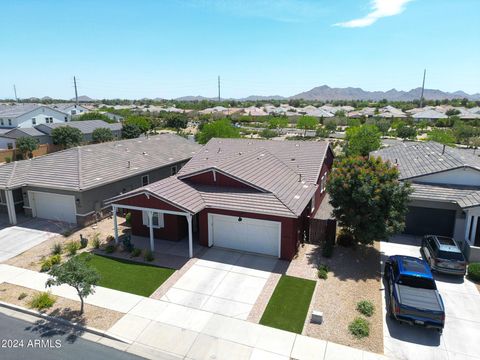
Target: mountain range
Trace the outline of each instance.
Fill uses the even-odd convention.
[[[269,100],[280,100],[299,99],[324,101],[347,100],[364,100],[379,101],[383,99],[390,101],[411,101],[420,99],[421,91],[420,87],[407,91],[401,91],[394,89],[386,91],[367,91],[360,88],[346,87],[348,88],[333,88],[326,85],[322,85],[305,92],[300,93],[289,97],[285,97],[277,95],[269,96],[263,96],[253,95],[243,98],[234,100],[246,101]],[[466,98],[473,101],[480,101],[480,93],[472,94],[468,94],[462,91],[450,92],[446,92],[435,89],[424,89],[424,98],[428,100],[461,99]],[[215,100],[218,98],[211,98],[199,96],[183,96],[174,100],[185,101]]]

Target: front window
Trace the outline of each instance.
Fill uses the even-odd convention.
[[[36,125],[36,118],[32,118],[32,125]]]
[[[163,213],[154,212],[152,215],[152,227],[155,228],[163,228],[164,226],[164,217]],[[149,221],[148,212],[146,211],[142,211],[142,213],[143,225],[149,227]]]
[[[3,126],[4,124],[4,120],[2,119],[0,119],[0,125]]]
[[[10,119],[8,119],[8,125],[11,126],[12,124],[12,120]]]
[[[141,180],[142,186],[145,186],[149,184],[149,177],[148,175],[144,175]]]

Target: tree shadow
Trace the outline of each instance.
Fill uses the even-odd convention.
[[[66,341],[72,344],[85,332],[83,328],[86,324],[85,318],[80,313],[78,310],[73,310],[70,308],[64,308],[60,309],[56,309],[49,313],[48,314],[49,316],[65,320],[77,325],[79,326],[73,326],[70,324],[65,324],[59,321],[51,320],[43,318],[38,320],[33,324],[26,327],[25,330],[33,333],[37,333],[40,337],[66,336]]]
[[[309,265],[317,267],[320,263],[328,266],[329,270],[337,278],[341,280],[345,280],[364,281],[372,279],[379,280],[381,276],[380,269],[381,252],[377,249],[378,245],[363,245],[359,244],[353,247],[344,247],[337,245],[334,248],[332,257],[329,258],[322,256],[322,246],[312,246],[305,254]]]

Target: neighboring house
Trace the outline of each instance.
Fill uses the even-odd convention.
[[[384,160],[388,160],[397,166],[400,172],[400,180],[411,182],[414,192],[410,197],[409,212],[406,219],[405,233],[420,236],[431,234],[450,236],[463,244],[464,251],[471,261],[480,261],[480,158],[464,150],[449,147],[433,142],[411,142],[385,148],[371,153],[372,156],[379,156]]]
[[[50,143],[52,143],[51,134],[54,129],[64,126],[68,126],[73,127],[78,129],[83,133],[83,142],[92,142],[92,137],[93,131],[99,128],[107,128],[111,130],[116,138],[119,139],[121,138],[121,133],[122,125],[118,123],[110,124],[102,120],[86,120],[82,121],[73,121],[66,124],[43,124],[36,127],[36,129],[48,135],[50,139]]]
[[[124,117],[120,115],[108,112],[102,112],[100,113],[106,116],[111,120],[118,122],[122,122],[124,119]]]
[[[266,116],[269,114],[261,108],[255,107],[256,106],[251,106],[243,109],[244,114],[251,116]]]
[[[317,117],[320,118],[329,118],[334,116],[333,114],[323,109],[314,107],[310,105],[303,108],[299,108],[298,110],[298,114],[304,115]]]
[[[412,113],[412,118],[418,121],[425,120],[430,120],[445,119],[449,117],[445,114],[436,110],[428,109],[423,111]]]
[[[52,124],[69,122],[71,116],[59,110],[51,108],[47,106],[35,104],[17,104],[0,111],[0,127],[17,128],[30,128],[42,124]]]
[[[6,133],[0,134],[0,149],[16,149],[16,139],[23,137],[32,137],[36,139],[39,144],[45,144],[50,143],[50,136],[40,131],[35,128],[17,128],[13,129],[9,129]]]
[[[10,224],[16,224],[16,214],[23,211],[28,216],[84,225],[88,224],[108,214],[110,206],[106,207],[104,200],[170,176],[178,171],[201,147],[179,136],[171,134],[164,134],[146,138],[126,140],[76,147],[28,160],[18,161],[0,166],[0,212],[8,213]]]
[[[89,109],[81,105],[78,105],[74,103],[61,103],[57,104],[49,105],[49,106],[55,109],[57,109],[72,116],[77,116],[89,112]]]
[[[212,139],[174,176],[110,199],[115,212],[119,208],[131,211],[132,231],[134,235],[150,237],[150,244],[153,251],[155,238],[178,241],[187,237],[189,241],[190,256],[192,256],[193,236],[204,246],[216,246],[269,255],[290,260],[296,253],[298,245],[306,237],[310,215],[314,216],[324,198],[327,175],[332,167],[333,153],[328,142],[252,140],[242,139]]]

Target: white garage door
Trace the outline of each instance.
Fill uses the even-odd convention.
[[[210,245],[270,255],[280,257],[280,242],[281,226],[280,222],[261,220],[242,217],[240,222],[238,217],[226,216],[224,215],[208,214],[209,228],[209,241]]]
[[[64,195],[41,192],[31,192],[32,209],[34,209],[34,215],[39,218],[47,219],[72,223],[76,223],[76,209],[74,196],[70,195]]]

